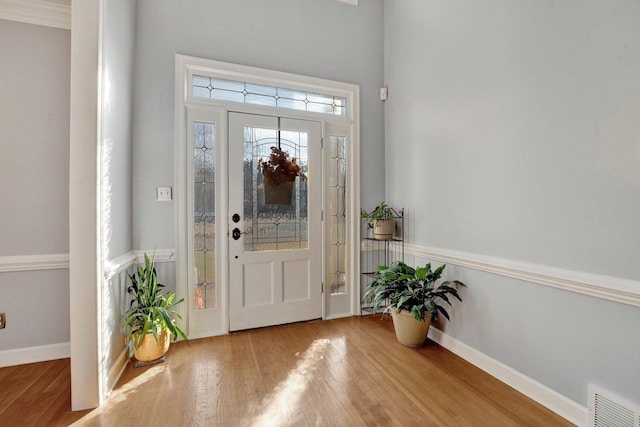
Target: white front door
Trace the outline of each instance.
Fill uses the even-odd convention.
[[[229,113],[229,310],[230,330],[239,330],[320,318],[322,314],[322,220],[321,216],[322,198],[321,122],[237,113]],[[285,153],[290,162],[294,159],[304,176],[297,176],[291,182],[281,164],[276,169],[273,177],[264,168],[260,168],[261,162],[267,162],[275,149],[277,153]]]

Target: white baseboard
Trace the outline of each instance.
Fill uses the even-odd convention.
[[[127,345],[118,356],[113,364],[109,369],[107,373],[106,390],[104,394],[105,398],[109,396],[115,387],[125,368],[129,359],[129,348]]]
[[[525,395],[578,426],[586,426],[589,409],[580,405],[557,392],[508,366],[467,345],[432,326],[429,331],[429,338],[445,348]]]
[[[3,367],[19,365],[46,361],[66,358],[70,358],[70,343],[66,342],[67,343],[62,343],[40,346],[7,350],[0,351],[0,368]]]

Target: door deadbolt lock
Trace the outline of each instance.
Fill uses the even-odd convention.
[[[238,240],[241,236],[243,234],[251,234],[251,230],[247,231],[242,231],[237,227],[232,230],[231,234],[234,240]]]
[[[238,223],[240,220],[240,215],[236,213],[232,216],[232,220],[234,223]]]

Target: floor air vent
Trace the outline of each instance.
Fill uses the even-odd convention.
[[[640,408],[608,392],[593,386],[589,386],[589,427],[640,427]]]

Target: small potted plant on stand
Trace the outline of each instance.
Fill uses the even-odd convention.
[[[369,226],[373,228],[373,234],[375,239],[380,240],[390,240],[393,238],[394,228],[394,217],[398,215],[384,201],[370,212],[364,211],[361,212],[361,217],[368,221]]]
[[[302,180],[308,179],[302,171],[295,158],[289,158],[289,154],[278,147],[272,146],[270,155],[268,161],[259,160],[258,169],[262,172],[264,179],[265,203],[270,204],[290,205],[292,200],[293,188],[296,176],[300,176]]]
[[[139,362],[136,366],[164,361],[172,336],[175,341],[179,336],[186,340],[187,336],[184,332],[175,322],[175,318],[182,318],[173,307],[184,300],[174,301],[176,293],[164,294],[159,291],[164,285],[158,283],[154,260],[145,255],[145,267],[139,266],[135,272],[129,275],[131,284],[126,290],[133,298],[128,309],[123,316],[123,322],[127,329],[126,336],[133,344],[134,357]]]
[[[425,344],[431,320],[441,314],[449,321],[449,314],[443,306],[443,302],[451,305],[450,296],[462,301],[457,289],[460,286],[465,286],[462,282],[455,280],[438,283],[445,268],[445,264],[433,271],[430,263],[415,269],[402,262],[395,262],[390,267],[384,266],[378,267],[378,277],[368,285],[363,300],[372,304],[374,312],[386,305],[385,311],[390,311],[393,318],[394,329],[398,340],[401,344],[412,347],[419,347]]]

